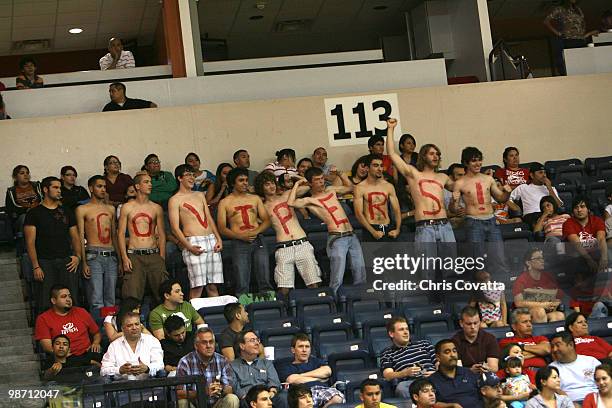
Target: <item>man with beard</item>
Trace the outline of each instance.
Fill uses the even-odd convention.
[[[77,207],[75,212],[81,245],[83,275],[87,280],[88,296],[92,309],[115,305],[115,291],[117,276],[117,251],[115,215],[115,207],[106,203],[106,179],[99,174],[89,179],[88,184],[92,199],[86,204]]]
[[[506,403],[502,399],[502,389],[500,385],[500,381],[498,377],[491,373],[483,373],[482,377],[480,378],[479,383],[480,393],[483,399],[483,408],[506,408]]]
[[[354,187],[334,186],[326,187],[323,171],[319,168],[313,167],[306,171],[305,176],[310,185],[312,198],[317,200],[323,207],[308,205],[308,209],[326,224],[328,230],[327,249],[327,254],[330,260],[330,287],[335,293],[343,282],[347,256],[349,254],[353,280],[353,284],[357,285],[365,282],[366,278],[365,263],[360,243],[338,199],[337,194],[345,194],[352,191]],[[346,175],[338,174],[343,180],[346,185],[350,185]],[[295,206],[295,197],[290,197],[288,201],[289,206]]]
[[[436,406],[440,408],[482,408],[483,406],[478,385],[478,376],[468,369],[457,365],[458,359],[458,355],[456,347],[451,339],[445,339],[438,342],[435,346],[436,356],[439,361],[438,370],[428,378],[434,386],[436,391]]]
[[[270,227],[270,219],[261,199],[256,195],[248,194],[248,169],[238,167],[231,170],[227,177],[228,185],[232,187],[232,193],[223,199],[218,205],[217,224],[222,235],[232,240],[232,263],[234,274],[236,279],[235,290],[237,297],[250,293],[251,271],[254,269],[259,293],[271,292],[272,287],[269,281],[269,261],[267,248],[261,234]]]
[[[363,227],[362,242],[383,242],[393,240],[399,236],[401,225],[401,212],[395,189],[392,184],[383,179],[383,160],[382,155],[376,154],[371,154],[366,157],[365,163],[368,167],[368,177],[356,186],[354,190],[354,204],[355,214],[358,220]],[[389,202],[394,214],[394,220],[395,226],[392,228],[388,206]]]
[[[159,291],[160,284],[167,279],[165,264],[166,235],[165,233],[163,213],[161,206],[149,200],[152,189],[151,177],[147,174],[139,173],[134,179],[134,185],[138,196],[133,200],[126,202],[122,207],[119,219],[118,238],[118,243],[123,265],[124,274],[123,278],[122,295],[124,299],[128,297],[143,298],[146,284],[151,290],[155,304],[160,304]],[[126,244],[126,229],[129,229],[129,249]]]
[[[183,249],[182,254],[184,262],[187,268],[190,284],[190,299],[201,297],[203,288],[206,288],[207,297],[219,296],[217,284],[223,284],[223,268],[221,255],[222,241],[209,209],[203,192],[192,191],[195,181],[195,175],[193,170],[189,165],[181,164],[175,170],[175,176],[179,184],[179,189],[170,199],[168,205],[169,220],[172,231]]]
[[[40,343],[42,349],[47,353],[53,353],[53,348],[52,339],[61,334],[65,335],[69,338],[71,345],[71,352],[73,355],[80,356],[90,351],[98,354],[95,358],[99,361],[101,357],[99,354],[101,349],[100,345],[101,339],[101,334],[97,325],[90,314],[85,309],[78,307],[73,307],[71,294],[69,288],[64,285],[55,285],[51,288],[50,295],[52,307],[37,317],[35,327],[35,337]],[[93,336],[93,341],[90,340],[90,335]]]
[[[287,296],[290,289],[295,288],[295,268],[297,267],[299,273],[307,287],[312,288],[317,287],[321,280],[321,272],[314,254],[314,249],[308,240],[304,231],[300,225],[293,208],[304,208],[307,204],[322,207],[318,201],[312,198],[304,198],[296,199],[299,189],[302,194],[308,189],[302,186],[307,181],[301,177],[295,184],[292,189],[279,194],[276,179],[272,173],[262,172],[255,180],[255,190],[258,195],[264,198],[264,205],[270,217],[271,223],[276,235],[276,249],[275,254],[276,264],[274,277],[278,288],[283,295]],[[292,208],[287,204],[290,197],[294,198]]]
[[[33,275],[37,292],[37,314],[49,306],[49,295],[51,287],[60,283],[68,286],[69,291],[78,299],[78,277],[77,272],[80,259],[81,247],[77,228],[73,213],[61,205],[61,181],[55,177],[45,177],[41,183],[41,188],[44,198],[41,204],[26,213],[24,224],[24,232],[27,251],[33,268]]]
[[[512,190],[510,186],[505,185],[500,189],[493,178],[480,172],[482,166],[483,156],[479,149],[472,147],[466,147],[462,152],[461,160],[466,169],[466,175],[455,182],[453,192],[453,200],[450,208],[458,208],[461,197],[466,205],[466,218],[464,223],[467,233],[468,240],[473,246],[473,257],[483,257],[487,252],[487,270],[495,274],[507,273],[508,269],[504,257],[503,238],[495,217],[491,201],[492,196],[499,204],[507,201]],[[486,250],[483,243],[488,242]]]

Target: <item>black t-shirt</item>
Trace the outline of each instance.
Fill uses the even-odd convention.
[[[235,341],[240,333],[233,331],[228,325],[221,333],[219,337],[219,346],[222,351],[223,348],[232,347],[233,349]]]
[[[100,353],[94,353],[88,352],[79,356],[72,355],[66,358],[66,362],[62,364],[62,369],[50,380],[62,383],[77,383],[86,378],[86,371],[95,371],[99,375],[99,369],[91,364],[92,359],[93,360],[100,362],[101,358]],[[55,362],[53,358],[49,358],[44,362],[43,371],[48,370]]]
[[[122,106],[112,101],[105,105],[102,111],[116,111],[123,110],[142,109],[151,107],[151,102],[146,100],[138,99],[126,98],[126,100]]]
[[[179,344],[169,339],[165,338],[160,341],[164,354],[164,364],[173,366],[177,367],[180,359],[186,355],[194,350],[193,338],[190,332],[186,337],[183,343],[179,345]]]
[[[61,189],[62,199],[62,205],[67,208],[74,212],[79,202],[89,199],[90,197],[87,191],[84,187],[75,185],[72,189],[67,189],[62,185]]]
[[[43,205],[39,205],[26,213],[24,225],[28,225],[36,227],[36,237],[35,244],[37,255],[39,259],[57,259],[69,257],[72,253],[71,248],[71,240],[69,230],[71,227],[76,226],[75,218],[71,211],[67,211],[63,206],[59,206],[55,209],[49,209]]]

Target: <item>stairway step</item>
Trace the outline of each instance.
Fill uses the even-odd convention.
[[[32,353],[31,355],[27,355],[25,354],[21,355],[17,355],[3,356],[2,358],[2,362],[6,364],[15,362],[16,363],[33,361],[37,363],[37,364],[41,364],[39,358],[37,354]]]
[[[20,336],[6,337],[0,338],[0,348],[3,347],[11,347],[13,346],[25,344],[32,343],[32,336],[30,335],[24,335]]]
[[[0,339],[8,337],[24,336],[28,336],[32,337],[33,333],[33,329],[28,327],[29,328],[9,329],[0,331]]]
[[[22,310],[16,310],[0,311],[0,322],[5,321],[15,321],[22,320],[27,322],[27,314],[25,309],[20,309]]]
[[[40,362],[36,361],[17,361],[10,364],[0,364],[0,372],[10,373],[14,374],[15,373],[37,373],[40,369]]]
[[[29,305],[25,302],[21,302],[17,303],[14,303],[0,304],[0,312],[9,311],[26,310],[26,312],[29,308]]]
[[[1,321],[0,319],[0,331],[8,330],[13,329],[25,329],[29,327],[27,318],[23,317],[25,318],[17,320],[11,321]]]
[[[4,346],[0,347],[0,355],[4,356],[7,355],[26,355],[24,356],[30,355],[34,353],[34,347],[31,340],[26,343],[17,345],[9,346]]]

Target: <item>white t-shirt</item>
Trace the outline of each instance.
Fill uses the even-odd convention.
[[[509,198],[514,202],[522,199],[523,215],[540,212],[540,201],[542,197],[549,195],[548,189],[545,185],[521,184],[513,190]],[[558,196],[557,190],[553,187],[554,194]]]
[[[610,204],[606,206],[605,211],[607,212],[609,216],[612,216],[612,204]]]
[[[558,369],[561,382],[560,388],[569,396],[571,400],[575,402],[584,400],[587,394],[598,391],[594,378],[595,368],[600,364],[600,361],[590,356],[582,355],[578,354],[576,360],[571,363],[560,363],[556,361],[550,364]]]

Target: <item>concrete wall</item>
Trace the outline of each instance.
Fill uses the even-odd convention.
[[[56,117],[0,121],[0,176],[0,191],[11,183],[10,176],[13,166],[22,163],[29,165],[35,180],[59,172],[61,165],[72,164],[79,170],[79,183],[84,184],[90,175],[102,172],[102,161],[107,154],[116,154],[122,159],[125,171],[132,174],[139,169],[146,154],[153,152],[159,154],[164,169],[172,171],[190,150],[201,155],[203,167],[213,170],[220,161],[231,161],[231,155],[238,147],[250,150],[253,169],[259,169],[272,159],[274,151],[287,146],[295,148],[300,158],[310,154],[318,145],[327,146],[327,132],[324,111],[324,96],[308,97],[186,106],[113,113],[95,113]],[[461,149],[468,145],[478,146],[484,153],[485,164],[500,163],[503,148],[508,145],[518,146],[522,161],[561,159],[571,157],[583,158],[611,154],[609,117],[612,104],[612,74],[555,78],[385,91],[397,93],[403,130],[414,134],[419,146],[430,141],[441,147],[444,167],[459,159]],[[367,151],[364,145],[329,148],[330,161],[345,169],[349,168],[355,158]]]

